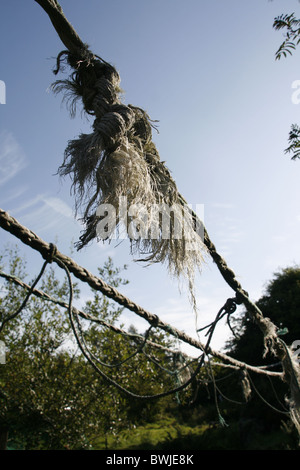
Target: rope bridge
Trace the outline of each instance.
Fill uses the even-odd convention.
[[[208,338],[205,345],[164,322],[123,295],[100,278],[95,276],[63,254],[52,244],[47,243],[0,208],[0,226],[27,245],[40,252],[45,261],[40,273],[32,287],[1,272],[2,277],[21,286],[28,291],[24,302],[32,295],[42,296],[45,300],[56,301],[35,288],[48,263],[54,262],[65,271],[68,279],[70,295],[68,304],[61,305],[68,309],[72,329],[78,345],[88,361],[99,374],[122,391],[138,398],[158,398],[185,389],[199,374],[209,356],[219,359],[224,366],[240,370],[245,374],[251,372],[278,377],[289,385],[289,413],[300,435],[300,376],[299,367],[293,360],[290,350],[278,335],[279,330],[260,310],[237,280],[234,273],[216,249],[202,223],[194,212],[188,208],[187,238],[177,239],[174,234],[175,222],[187,205],[159,154],[152,140],[153,124],[146,112],[137,107],[123,104],[120,99],[120,78],[115,68],[89,50],[66,18],[57,0],[35,0],[46,12],[66,49],[58,55],[55,75],[60,72],[62,60],[74,71],[67,80],[57,80],[53,86],[55,92],[65,92],[65,97],[69,102],[71,114],[75,112],[77,100],[82,100],[85,112],[95,117],[91,134],[83,134],[68,143],[63,163],[58,171],[61,176],[70,175],[72,179],[77,212],[83,208],[84,232],[77,245],[79,249],[97,238],[97,225],[100,219],[96,209],[102,204],[109,204],[118,209],[120,198],[126,196],[129,205],[142,204],[151,212],[152,205],[161,204],[179,208],[174,214],[173,230],[169,239],[163,237],[130,239],[132,251],[146,255],[146,261],[168,263],[171,272],[178,276],[184,275],[188,278],[191,294],[193,299],[193,273],[201,264],[205,255],[211,256],[226,283],[233,289],[235,295],[226,301],[208,328]],[[151,328],[158,328],[201,351],[195,367],[187,380],[176,387],[155,396],[137,396],[105,374],[99,366],[100,362],[88,351],[81,330],[79,318],[85,318],[91,321],[96,321],[74,308],[71,274],[127,309],[145,319],[150,325],[145,335],[136,339],[138,343],[137,353],[143,351],[146,344],[150,345],[148,337]],[[210,344],[216,325],[226,314],[228,318],[241,303],[245,306],[251,318],[259,327],[263,335],[265,353],[270,352],[281,362],[282,372],[276,372],[263,368],[251,366],[211,349]],[[193,250],[187,250],[187,239],[193,242]],[[116,328],[115,333],[128,334]],[[200,237],[198,230],[200,226],[202,230]]]
[[[44,261],[39,274],[31,286],[16,277],[0,271],[0,277],[26,290],[27,294],[17,311],[3,318],[0,328],[0,335],[7,323],[18,315],[25,307],[31,295],[36,296],[44,300],[59,305],[67,310],[75,339],[83,355],[100,376],[122,392],[136,399],[157,399],[168,395],[175,394],[187,388],[195,379],[199,379],[200,371],[210,363],[210,357],[220,360],[215,364],[233,369],[240,372],[244,378],[242,383],[247,383],[249,390],[250,382],[254,391],[255,389],[249,373],[253,373],[285,380],[285,372],[277,372],[270,370],[273,365],[257,367],[247,364],[219,351],[215,351],[209,346],[217,324],[225,315],[229,316],[236,311],[236,298],[229,298],[218,312],[214,321],[208,327],[208,339],[205,344],[188,335],[184,332],[164,322],[156,315],[149,312],[125,296],[101,278],[92,274],[69,257],[61,253],[54,244],[45,241],[6,212],[0,208],[0,227],[17,238],[23,243],[40,253]],[[180,382],[177,387],[152,395],[138,395],[108,376],[99,365],[106,366],[90,352],[84,340],[84,336],[80,324],[80,319],[100,324],[114,332],[132,339],[137,343],[137,348],[129,357],[117,364],[118,367],[138,354],[143,353],[151,360],[150,356],[146,354],[144,349],[146,345],[152,348],[163,350],[169,355],[173,355],[174,359],[183,356],[179,366],[172,371],[161,366],[168,374],[178,377],[184,376],[184,371],[188,372],[188,379]],[[90,287],[108,297],[120,305],[140,316],[150,325],[144,335],[130,333],[107,322],[76,308],[73,304],[73,286],[71,274],[82,282],[86,282]],[[45,292],[35,288],[44,273],[47,264],[52,262],[64,270],[67,276],[69,285],[69,304],[55,299]],[[163,330],[180,342],[190,345],[201,352],[198,358],[191,358],[177,350],[172,350],[147,338],[152,328],[157,328]],[[214,382],[212,370],[210,370],[211,381]],[[279,410],[275,410],[286,415],[289,413]],[[219,422],[223,422],[221,415]]]

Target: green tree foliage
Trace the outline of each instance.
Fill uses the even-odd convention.
[[[170,398],[156,402],[135,400],[119,391],[96,373],[81,353],[74,339],[66,309],[58,305],[32,295],[23,310],[3,326],[0,339],[6,343],[6,364],[0,364],[0,429],[9,431],[9,442],[18,447],[30,449],[71,449],[90,448],[92,439],[106,436],[137,424],[144,419],[152,420]],[[174,378],[155,365],[168,364],[169,358],[164,351],[158,349],[149,361],[144,353],[134,354],[141,343],[141,335],[126,336],[118,333],[105,325],[115,325],[119,321],[122,310],[94,290],[83,310],[102,322],[81,322],[86,346],[97,359],[97,363],[111,379],[121,382],[123,386],[138,394],[154,394],[174,385]],[[0,323],[19,308],[26,294],[23,289],[10,282],[3,281],[0,285]],[[49,264],[39,284],[40,289],[59,301],[68,302],[69,286],[65,279],[59,280],[53,266]],[[26,264],[17,250],[11,249],[0,257],[0,269],[6,264],[6,272],[22,280],[26,279]],[[98,272],[107,282],[116,287],[127,282],[120,275],[120,269],[114,267],[110,258]],[[173,343],[163,336],[151,331],[152,339],[166,347]],[[80,290],[75,286],[75,298],[80,296]],[[132,361],[126,361],[132,355]]]
[[[295,17],[295,13],[291,14],[283,14],[275,18],[274,21],[273,26],[275,30],[284,30],[284,34],[285,38],[275,54],[276,60],[279,60],[283,57],[287,57],[288,53],[291,56],[300,42],[300,20]],[[300,129],[297,124],[293,124],[289,133],[288,141],[290,145],[285,149],[285,153],[292,154],[291,159],[293,160],[300,159]]]
[[[285,29],[285,39],[277,51],[275,56],[278,61],[282,56],[287,57],[287,54],[293,55],[292,54],[296,47],[300,42],[300,20],[296,18],[294,13],[289,15],[287,14],[283,14],[275,18],[274,21],[273,26],[275,30],[281,30]]]

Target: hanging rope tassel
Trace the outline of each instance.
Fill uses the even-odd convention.
[[[191,295],[194,300],[193,292],[194,270],[201,267],[204,255],[207,251],[199,233],[195,229],[193,216],[182,203],[175,182],[165,164],[161,161],[157,150],[152,140],[152,123],[146,112],[140,108],[122,104],[120,98],[120,77],[114,67],[85,49],[80,58],[67,51],[62,51],[57,58],[57,66],[55,73],[59,72],[63,60],[75,70],[67,80],[58,80],[52,85],[55,93],[64,92],[72,116],[75,112],[77,100],[81,99],[86,113],[95,116],[92,134],[83,134],[68,143],[63,163],[59,169],[60,176],[71,176],[77,212],[82,211],[82,218],[85,228],[77,245],[78,250],[87,245],[92,240],[100,238],[97,227],[102,218],[96,214],[100,206],[113,207],[116,215],[115,223],[111,228],[118,229],[123,222],[131,243],[131,252],[144,261],[158,263],[167,263],[171,273],[177,277],[184,275],[188,279]],[[134,219],[139,229],[132,235],[128,229]],[[132,207],[141,209],[135,213],[135,218],[128,216]],[[107,235],[108,239],[116,232],[112,231]],[[125,200],[126,208],[120,205]]]

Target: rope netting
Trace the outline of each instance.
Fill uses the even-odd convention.
[[[279,363],[257,367],[247,364],[219,351],[213,350],[210,345],[217,324],[225,316],[229,317],[234,313],[239,302],[236,297],[229,298],[217,314],[213,322],[207,325],[207,342],[203,343],[160,319],[157,315],[151,313],[122,294],[114,287],[106,283],[101,277],[93,275],[87,269],[80,266],[71,258],[59,252],[54,244],[46,242],[33,232],[21,224],[6,212],[0,209],[0,227],[13,235],[26,245],[39,252],[45,260],[39,273],[33,283],[29,285],[22,280],[0,270],[0,277],[11,283],[24,289],[26,294],[18,309],[14,312],[2,316],[2,322],[0,326],[0,335],[5,329],[6,324],[21,313],[32,295],[67,309],[69,319],[76,344],[87,361],[102,378],[122,392],[133,398],[146,400],[157,399],[174,394],[178,397],[178,393],[186,389],[192,384],[207,383],[207,376],[217,391],[214,377],[213,366],[220,366],[232,369],[242,375],[242,390],[245,404],[252,389],[256,390],[250,375],[252,373],[275,378],[286,381],[287,375],[286,361],[282,363],[283,369],[280,373],[271,369]],[[87,284],[92,288],[145,320],[150,325],[143,334],[132,333],[104,320],[99,316],[92,315],[76,308],[73,303],[73,283],[71,275]],[[175,386],[158,393],[140,395],[129,389],[105,371],[109,368],[116,368],[120,371],[122,365],[141,355],[164,372],[175,381]],[[132,340],[136,347],[128,356],[111,365],[101,359],[101,347],[97,352],[97,356],[90,349],[85,339],[85,332],[81,320],[102,326],[116,334]],[[66,274],[69,287],[69,301],[65,302],[56,299],[47,293],[35,288],[44,274],[48,263],[56,263]],[[162,330],[175,339],[177,346],[175,350],[148,338],[152,329]],[[290,416],[296,424],[298,419],[297,408],[290,398],[290,412],[276,409],[279,413]],[[181,351],[184,343],[200,351],[198,357],[191,357]],[[159,350],[165,353],[165,364],[160,360],[155,360],[155,350]],[[295,365],[288,349],[285,345],[287,357],[290,357],[290,372]],[[218,409],[220,424],[225,423]],[[297,393],[297,386],[290,390],[293,394]],[[174,364],[174,368],[170,368],[170,361]],[[205,378],[201,377],[205,369]],[[217,399],[215,404],[218,410]],[[269,338],[267,334],[265,341]]]
[[[117,214],[127,212],[129,207],[141,204],[149,216],[141,222],[145,234],[153,229],[152,207],[172,207],[173,220],[171,220],[169,237],[164,237],[161,219],[156,227],[156,237],[130,237],[131,251],[149,262],[166,263],[172,274],[187,277],[194,305],[194,271],[201,268],[204,256],[211,256],[226,283],[234,290],[234,296],[226,301],[211,324],[207,326],[207,340],[205,344],[170,325],[126,297],[99,277],[94,275],[58,250],[54,245],[46,242],[0,208],[0,226],[41,254],[45,261],[36,282],[29,286],[21,280],[1,271],[0,276],[26,290],[27,294],[21,307],[3,320],[0,331],[10,319],[19,314],[31,295],[35,295],[47,301],[56,302],[62,307],[67,309],[74,337],[83,355],[98,374],[121,391],[139,399],[151,399],[177,393],[187,388],[199,375],[203,368],[211,368],[210,357],[219,360],[218,364],[242,372],[246,396],[251,385],[250,372],[279,378],[288,384],[289,392],[289,414],[300,434],[300,379],[299,366],[294,359],[290,350],[278,334],[279,328],[266,318],[237,280],[235,274],[228,266],[211,241],[203,223],[186,203],[152,141],[153,123],[145,111],[137,107],[123,104],[120,98],[120,78],[115,68],[90,51],[64,16],[62,9],[56,0],[35,0],[46,12],[66,48],[57,56],[57,67],[54,73],[59,74],[63,60],[72,71],[67,79],[56,81],[53,86],[54,92],[64,92],[69,104],[71,113],[75,112],[77,100],[82,101],[85,112],[95,117],[91,134],[82,134],[67,144],[64,160],[59,170],[60,176],[71,175],[74,192],[76,212],[80,212],[85,229],[78,243],[78,249],[99,238],[98,228],[104,216],[97,211],[100,206],[114,207]],[[152,329],[160,329],[172,336],[179,342],[191,345],[200,352],[197,359],[182,355],[178,362],[178,351],[164,350],[169,354],[173,354],[177,367],[167,372],[179,379],[175,387],[153,395],[137,395],[103,371],[105,364],[91,352],[86,342],[81,319],[101,324],[115,333],[129,337],[136,342],[136,350],[123,361],[128,361],[139,354],[144,354],[149,361],[154,357],[146,353],[146,348],[165,348],[149,338]],[[281,362],[282,372],[275,372],[265,367],[255,367],[211,349],[211,342],[217,323],[225,316],[229,318],[242,303],[251,317],[261,330],[266,354],[270,351],[276,360]],[[133,334],[75,308],[73,303],[72,275],[145,320],[150,325],[144,335]],[[55,262],[66,274],[69,287],[69,303],[62,303],[35,288],[49,262]],[[184,212],[185,229],[179,238],[176,228]],[[119,217],[116,221],[115,228],[125,222]],[[125,197],[126,207],[119,207]],[[110,238],[111,234],[108,230],[106,238]],[[128,228],[130,218],[126,223]]]

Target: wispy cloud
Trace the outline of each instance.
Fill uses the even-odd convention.
[[[67,218],[75,219],[74,218],[74,214],[72,208],[59,198],[55,197],[46,197],[42,198],[44,203],[49,207],[59,214]]]
[[[0,132],[0,187],[6,183],[17,175],[27,164],[25,156],[22,149],[11,132],[5,131]]]
[[[22,221],[30,227],[34,227],[37,231],[45,233],[49,230],[58,229],[59,231],[69,226],[74,228],[74,224],[76,224],[72,210],[64,201],[58,198],[48,196],[45,194],[40,194],[33,198],[27,201],[17,208],[14,212],[22,214]]]
[[[50,196],[46,193],[42,193],[38,194],[33,197],[24,197],[27,192],[21,194],[24,196],[18,200],[12,197],[14,205],[9,208],[9,210],[13,215],[18,217],[20,221],[34,231],[45,234],[48,230],[60,233],[63,231],[67,232],[71,238],[73,231],[76,237],[80,229],[80,224],[76,220],[71,207],[61,199],[57,197]]]
[[[2,204],[6,204],[10,203],[15,200],[24,195],[28,189],[28,186],[24,185],[16,189],[14,188],[7,191],[6,196],[3,200],[1,197],[1,202]]]
[[[26,200],[23,200],[21,204],[19,204],[11,210],[13,214],[18,214],[22,213],[27,210],[30,209],[35,206],[42,201],[44,196],[42,195],[38,195],[34,197]]]

